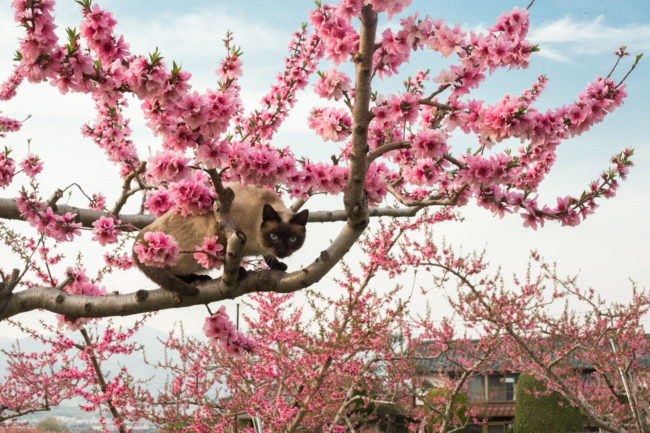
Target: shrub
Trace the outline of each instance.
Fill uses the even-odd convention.
[[[583,431],[582,416],[578,409],[569,405],[565,399],[555,392],[545,395],[536,396],[535,393],[546,391],[545,385],[532,376],[521,374],[517,383],[516,394],[514,433],[554,433],[577,432]]]

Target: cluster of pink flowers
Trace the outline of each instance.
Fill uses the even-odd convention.
[[[0,152],[0,187],[5,187],[9,185],[12,181],[15,173],[15,161],[9,155],[12,150],[5,148],[4,152]]]
[[[352,120],[347,110],[334,108],[316,108],[311,113],[308,119],[308,126],[312,129],[326,141],[332,141],[336,142],[345,140],[351,134]]]
[[[371,127],[383,130],[387,128],[398,127],[407,123],[413,124],[417,119],[419,112],[419,103],[418,96],[410,92],[405,92],[398,95],[393,95],[385,96],[381,95],[378,97],[372,110],[374,116],[371,123]]]
[[[160,187],[159,189],[147,192],[147,198],[145,201],[145,208],[151,213],[158,217],[162,216],[166,212],[173,206],[173,203],[169,193],[166,189]]]
[[[180,252],[180,249],[172,236],[167,235],[162,232],[147,232],[139,242],[135,245],[133,250],[137,255],[140,262],[148,266],[161,267],[170,266],[174,266],[177,257]]]
[[[333,67],[330,67],[329,70],[324,73],[319,73],[320,78],[314,85],[314,91],[320,96],[329,100],[338,100],[342,98],[345,93],[351,94],[351,79],[345,74],[337,70]],[[353,97],[353,94],[348,96]]]
[[[94,51],[103,64],[108,65],[129,55],[128,46],[121,34],[117,39],[112,33],[117,22],[113,17],[112,13],[101,9],[97,4],[93,4],[89,10],[84,8],[83,12],[85,18],[80,27],[80,35],[86,39],[89,48]]]
[[[220,79],[224,82],[235,79],[236,77],[240,77],[242,74],[241,66],[242,68],[242,63],[238,56],[232,55],[224,59],[221,64],[219,70],[218,68],[216,72]]]
[[[185,178],[189,175],[191,170],[189,166],[190,158],[185,156],[183,152],[170,150],[165,150],[158,153],[150,159],[147,169],[147,173],[151,180],[156,183],[167,182],[175,182]]]
[[[12,5],[15,9],[15,21],[21,24],[26,30],[26,35],[21,41],[19,51],[21,55],[21,72],[31,82],[38,82],[53,74],[57,70],[61,55],[55,50],[58,39],[54,32],[55,26],[51,13],[55,2],[44,0],[14,0]]]
[[[199,215],[212,212],[212,203],[216,195],[208,177],[204,172],[198,171],[193,173],[190,177],[171,184],[169,188],[169,196],[174,204],[173,211],[184,216],[191,215]]]
[[[203,327],[205,334],[211,341],[214,345],[219,344],[225,349],[227,353],[233,356],[240,356],[245,352],[255,355],[257,346],[254,341],[241,332],[237,330],[235,326],[225,312],[225,306],[222,306],[216,313],[206,319]]]
[[[292,179],[292,196],[299,197],[307,196],[310,191],[320,191],[332,194],[337,194],[344,190],[349,171],[348,167],[321,163],[313,163],[309,161],[305,161],[301,171],[295,175],[300,179]]]
[[[403,171],[404,179],[409,183],[416,185],[433,185],[437,182],[443,179],[446,179],[446,173],[440,162],[429,158],[415,160],[415,164],[405,167]]]
[[[323,42],[327,59],[330,59],[337,65],[347,60],[348,57],[358,50],[359,40],[359,36],[350,22],[351,15],[338,15],[333,7],[326,4],[315,10],[310,12],[310,21],[316,32]]]
[[[193,255],[194,259],[205,269],[220,268],[223,261],[224,247],[218,240],[217,235],[212,237],[205,237],[203,245],[195,247],[196,251]]]
[[[107,217],[103,216],[93,222],[93,235],[92,240],[96,240],[103,246],[108,244],[117,242],[118,238],[121,234],[120,230],[115,226],[119,226],[121,222],[112,216]]]
[[[230,158],[230,163],[234,173],[245,183],[262,185],[283,182],[295,176],[297,172],[296,161],[289,149],[280,151],[267,145],[260,144],[253,146],[249,146],[244,143],[238,142],[233,142]]]
[[[112,255],[106,252],[103,257],[104,257],[105,262],[109,267],[113,268],[117,268],[123,270],[129,269],[134,266],[134,264],[132,256],[128,254],[122,255]]]
[[[6,132],[14,132],[19,130],[22,125],[20,121],[2,116],[0,116],[0,138],[6,136]]]
[[[379,13],[386,12],[389,20],[391,19],[393,15],[401,12],[410,5],[412,0],[364,0],[362,4],[371,5],[375,11]],[[358,0],[350,1],[358,4],[361,2]]]
[[[78,222],[73,222],[77,219],[77,215],[67,212],[63,215],[58,215],[54,213],[51,207],[48,207],[43,211],[37,213],[38,218],[29,220],[32,225],[36,227],[38,231],[60,242],[72,241],[75,235],[79,236],[81,233],[80,229],[82,224]]]
[[[95,285],[86,274],[84,269],[76,269],[69,268],[65,271],[73,280],[63,288],[63,291],[72,295],[99,296],[103,296],[107,294],[105,288]],[[72,317],[63,315],[57,315],[58,325],[61,328],[67,328],[71,330],[79,330],[92,319],[88,318]]]
[[[219,169],[227,165],[229,161],[231,149],[231,145],[229,141],[225,139],[208,142],[201,142],[196,149],[196,160],[201,162],[205,168],[210,169],[212,168]]]
[[[0,101],[6,101],[12,99],[16,94],[16,90],[23,80],[24,76],[19,67],[20,66],[16,66],[13,71],[9,78],[0,86]]]
[[[93,193],[90,200],[89,206],[91,209],[101,211],[105,209],[106,205],[106,198],[103,194],[99,193]]]
[[[37,174],[41,172],[43,168],[43,163],[37,155],[29,154],[19,165],[27,176],[33,179]]]
[[[98,115],[93,125],[85,125],[82,129],[82,134],[91,138],[99,147],[103,149],[110,161],[117,163],[128,163],[136,167],[138,161],[137,152],[133,143],[129,138],[131,131],[129,124],[129,120],[124,118],[122,114],[122,109],[128,105],[125,99],[109,103],[105,102],[100,94],[93,94]]]
[[[373,68],[378,74],[382,78],[386,76],[390,76],[398,72],[399,66],[409,60],[410,54],[412,48],[408,43],[408,34],[406,30],[401,30],[395,33],[390,29],[386,29],[382,34],[380,48],[375,51],[373,59]]]
[[[417,132],[412,144],[413,151],[418,158],[428,158],[435,159],[440,158],[449,151],[449,147],[446,142],[448,136],[444,130],[428,130],[420,130]]]

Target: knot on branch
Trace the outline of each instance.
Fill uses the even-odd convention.
[[[148,294],[150,294],[145,290],[141,289],[136,292],[136,299],[138,302],[142,302],[146,300],[148,298]]]
[[[0,282],[0,298],[4,298],[10,296],[17,285],[20,279],[20,273],[19,269],[13,269],[11,275],[8,276],[1,272],[0,271],[0,275],[2,278],[2,282]]]

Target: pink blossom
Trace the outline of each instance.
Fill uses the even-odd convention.
[[[123,255],[112,255],[106,252],[103,257],[104,257],[105,263],[110,267],[115,267],[122,270],[127,270],[134,266],[133,258],[129,254]]]
[[[314,129],[317,134],[321,136],[323,140],[340,141],[345,140],[351,133],[352,120],[346,109],[326,108],[321,109],[314,109],[308,119],[308,123],[310,128]]]
[[[67,212],[63,215],[56,215],[50,206],[44,211],[37,212],[38,218],[34,221],[32,221],[40,232],[60,242],[72,241],[75,235],[81,235],[80,229],[82,224],[74,221],[77,219],[77,215]]]
[[[196,159],[204,164],[205,168],[212,168],[221,169],[229,160],[229,155],[231,148],[230,142],[226,139],[217,141],[199,144],[196,150]]]
[[[321,75],[320,79],[314,84],[314,91],[320,96],[324,98],[338,100],[343,97],[343,94],[351,92],[351,80],[343,73],[337,70],[333,67],[330,67],[330,69]]]
[[[157,217],[159,217],[169,210],[173,204],[169,191],[160,187],[158,190],[150,191],[147,194],[147,198],[145,201],[145,208],[146,208]]]
[[[103,247],[107,244],[116,242],[121,233],[116,227],[122,224],[112,216],[107,217],[103,216],[93,222],[93,235],[92,240],[97,240]]]
[[[15,163],[13,159],[9,157],[11,150],[7,148],[5,148],[4,152],[0,152],[0,187],[5,187],[9,185],[12,181],[15,173]]]
[[[240,357],[245,352],[255,354],[257,349],[256,343],[251,339],[236,329],[234,325],[225,312],[225,306],[222,306],[216,313],[206,319],[203,327],[205,334],[211,341],[213,345],[220,344],[230,356]]]
[[[96,286],[85,273],[85,269],[75,269],[68,267],[66,273],[72,278],[72,282],[65,286],[63,291],[71,295],[102,296],[106,295],[106,291],[105,288]],[[91,318],[72,317],[63,315],[57,315],[58,325],[61,329],[65,327],[71,330],[79,330],[91,320]]]
[[[431,158],[433,159],[440,158],[449,151],[449,147],[446,143],[447,135],[444,130],[419,130],[417,133],[412,145],[413,150],[418,158]]]
[[[9,117],[0,116],[0,138],[5,137],[7,132],[14,132],[20,130],[22,123],[14,119],[8,118]]]
[[[159,183],[163,181],[170,182],[176,182],[187,177],[191,170],[189,167],[190,158],[185,156],[181,151],[164,150],[158,153],[153,157],[149,161],[147,173],[155,183]]]
[[[89,206],[91,209],[101,211],[105,209],[106,203],[106,198],[103,194],[99,193],[93,193],[91,199]]]
[[[215,268],[219,269],[223,260],[223,254],[224,246],[218,242],[218,236],[212,237],[205,237],[203,245],[195,247],[197,251],[193,255],[194,259],[204,268],[209,269]]]
[[[233,79],[242,75],[242,63],[238,56],[228,56],[222,63],[220,67],[216,71],[217,74],[223,82]]]
[[[42,171],[43,167],[43,163],[37,155],[30,154],[19,164],[25,173],[28,177],[33,178]]]
[[[191,215],[200,215],[212,212],[212,202],[216,195],[211,185],[207,176],[204,172],[195,172],[189,178],[170,184],[169,189],[169,196],[174,203],[173,211],[184,216]]]
[[[174,266],[178,254],[180,249],[172,236],[167,235],[162,232],[146,232],[143,237],[134,247],[134,251],[137,255],[139,260],[145,265],[157,267]]]

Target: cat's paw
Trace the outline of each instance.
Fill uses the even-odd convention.
[[[288,269],[288,266],[284,263],[276,260],[270,267],[274,270],[278,270],[284,272]]]
[[[208,281],[213,279],[208,275],[204,274],[197,274],[191,273],[193,274],[182,275],[178,275],[178,278],[182,280],[183,282],[187,283],[191,283],[199,281]]]

